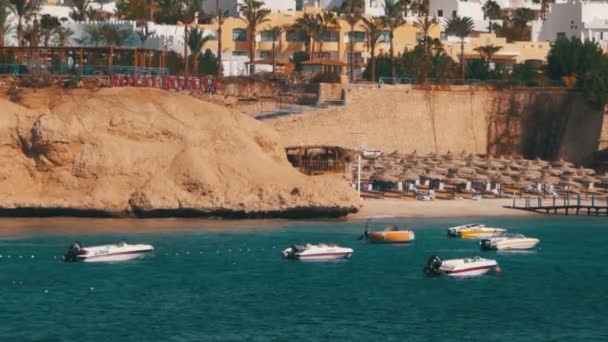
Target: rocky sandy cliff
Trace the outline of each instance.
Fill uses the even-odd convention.
[[[246,116],[188,96],[158,90],[142,89],[104,89],[97,92],[77,91],[55,95],[46,111],[32,110],[0,98],[0,215],[27,215],[140,216],[308,217],[313,216],[340,216],[356,210],[360,205],[355,192],[342,180],[334,176],[312,177],[301,174],[288,163],[278,137],[272,129]]]

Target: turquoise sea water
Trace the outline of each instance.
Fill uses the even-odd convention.
[[[417,239],[411,246],[370,245],[356,240],[362,229],[362,222],[308,222],[250,223],[248,228],[221,231],[191,230],[179,231],[180,221],[166,221],[172,232],[88,234],[53,232],[16,234],[0,234],[0,341],[389,341],[608,341],[608,219],[535,217],[527,218],[391,220],[376,221],[378,226],[388,223],[405,224],[416,231]],[[446,238],[446,226],[478,220],[542,239],[537,251],[526,253],[479,252],[477,242]],[[156,248],[155,256],[143,260],[118,264],[65,264],[59,260],[69,243],[77,239],[89,245],[125,240],[132,243],[152,243]],[[427,278],[422,273],[423,264],[432,253],[447,258],[480,255],[497,259],[503,270],[500,274],[467,279]],[[352,260],[336,262],[299,262],[281,259],[280,250],[292,244],[306,242],[332,242],[356,249]],[[86,229],[88,221],[82,220],[82,230]],[[209,224],[200,220],[200,228]]]

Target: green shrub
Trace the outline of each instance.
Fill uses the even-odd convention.
[[[319,72],[313,77],[312,82],[313,83],[340,83],[341,79],[340,74],[339,74],[335,72]]]

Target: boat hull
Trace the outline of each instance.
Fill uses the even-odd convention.
[[[369,242],[376,243],[409,243],[414,241],[415,237],[414,233],[410,231],[394,231],[388,232],[382,231],[384,232],[373,232],[368,234],[367,238]]]
[[[539,242],[539,240],[529,240],[525,241],[517,241],[501,243],[496,244],[495,250],[499,250],[503,251],[516,250],[526,250],[535,248],[536,246]]]
[[[444,271],[445,274],[452,277],[462,277],[479,276],[487,273],[493,266],[480,266],[478,267],[474,267],[469,269],[450,271]]]
[[[299,260],[322,261],[328,260],[347,259],[351,258],[352,254],[353,253],[320,253],[318,254],[299,255],[297,254],[292,258]]]
[[[503,235],[506,231],[502,229],[495,229],[493,230],[487,230],[479,231],[481,230],[467,231],[463,231],[459,232],[459,236],[463,239],[488,239],[493,237],[497,237]]]
[[[140,259],[144,257],[148,254],[154,250],[145,250],[143,251],[135,251],[123,252],[111,253],[99,255],[93,255],[89,256],[85,255],[79,256],[82,262],[90,263],[99,262],[119,262]]]

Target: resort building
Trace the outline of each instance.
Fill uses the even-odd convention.
[[[547,55],[551,47],[550,43],[546,41],[542,42],[535,42],[521,41],[509,42],[504,38],[496,37],[496,34],[482,33],[473,37],[467,38],[464,50],[465,59],[479,59],[481,56],[477,49],[484,46],[492,45],[501,49],[493,55],[493,60],[498,61],[507,67],[516,63],[522,63],[531,60],[546,62]],[[459,60],[461,49],[460,40],[450,37],[444,43],[444,47],[447,53],[455,60]]]
[[[539,41],[545,40],[554,41],[561,37],[569,38],[576,37],[584,40],[587,39],[594,40],[602,45],[605,49],[608,48],[608,2],[604,1],[568,0],[556,0],[556,2],[550,5],[548,13],[545,20],[539,20],[532,23],[532,41]]]
[[[337,28],[327,33],[319,41],[312,39],[308,43],[304,35],[290,28],[296,20],[307,12],[319,10],[312,8],[308,8],[304,11],[298,11],[290,13],[279,12],[270,14],[268,22],[259,27],[255,37],[256,43],[256,60],[267,59],[272,57],[273,38],[269,31],[270,27],[279,25],[285,27],[284,31],[274,43],[277,60],[290,60],[296,52],[305,51],[312,52],[312,58],[320,58],[347,64],[351,58],[354,58],[358,73],[364,66],[371,55],[364,26],[361,23],[355,26],[353,54],[349,53],[351,41],[349,23],[339,19],[339,24]],[[249,61],[249,43],[246,31],[246,23],[239,18],[226,18],[222,30],[222,58],[228,61],[241,61],[245,63]],[[395,55],[407,49],[412,49],[416,44],[419,33],[411,21],[395,30],[394,42]],[[376,48],[376,55],[383,53],[388,53],[390,45],[390,33],[385,31]],[[210,34],[217,35],[217,24],[213,23],[209,25],[202,25]],[[441,27],[437,25],[430,33],[433,38],[440,38]],[[217,48],[217,40],[209,42],[205,47],[215,52]],[[240,68],[244,71],[248,68]],[[265,69],[257,68],[261,71]]]

